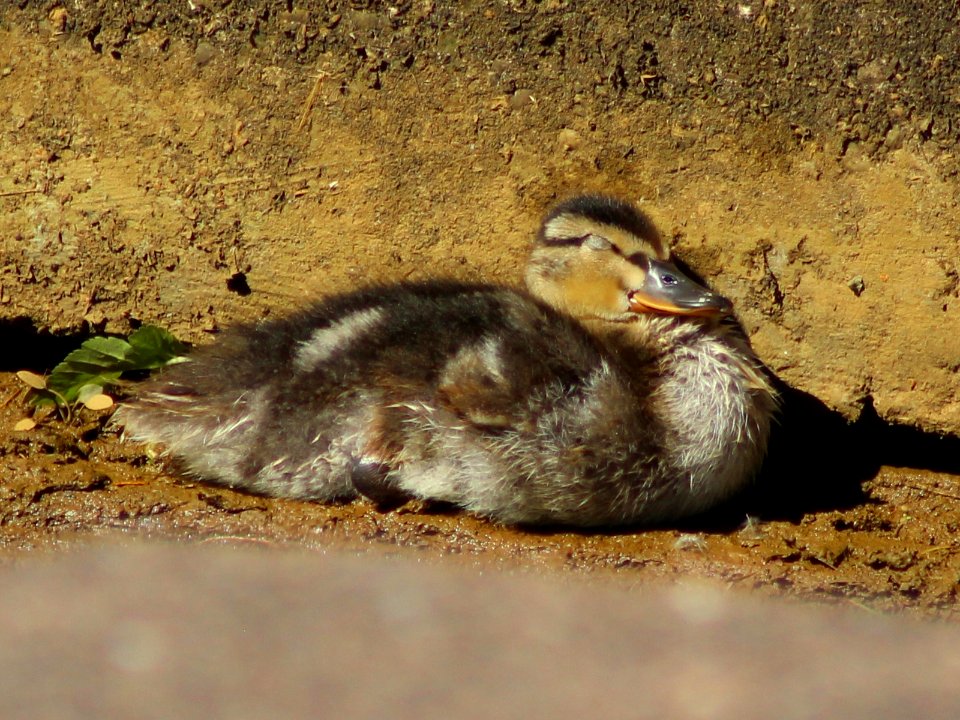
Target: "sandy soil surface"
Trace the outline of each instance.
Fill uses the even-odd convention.
[[[845,3],[650,4],[630,10],[599,2],[395,3],[192,2],[156,1],[131,5],[27,3],[0,13],[0,244],[0,545],[11,555],[114,535],[238,540],[312,547],[397,548],[426,557],[454,556],[479,567],[518,566],[614,575],[630,583],[692,575],[750,588],[953,617],[960,574],[960,310],[956,149],[960,28],[954,7],[917,19],[905,2],[878,8]],[[311,297],[373,280],[443,276],[515,283],[538,216],[555,198],[584,189],[617,192],[644,205],[689,264],[732,298],[760,356],[784,382],[785,406],[767,467],[754,490],[688,527],[601,535],[504,529],[463,515],[410,506],[385,515],[361,504],[329,507],[251,497],[177,480],[103,426],[107,416],[82,411],[68,423],[48,422],[26,433],[12,430],[26,411],[13,370],[45,371],[92,332],[126,333],[143,322],[158,323],[190,342],[207,342],[224,324],[283,312]]]

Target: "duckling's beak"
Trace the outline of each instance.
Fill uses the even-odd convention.
[[[707,289],[684,274],[671,262],[645,258],[647,266],[645,279],[641,287],[631,290],[628,295],[630,310],[636,312],[708,317],[732,314],[732,303],[726,298]]]

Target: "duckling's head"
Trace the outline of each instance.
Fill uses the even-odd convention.
[[[586,319],[627,320],[639,313],[699,317],[720,317],[733,312],[730,301],[704,287],[683,273],[670,259],[669,250],[650,221],[631,204],[609,197],[589,195],[572,198],[556,206],[545,217],[527,267],[526,282],[531,293],[548,304],[577,318]]]

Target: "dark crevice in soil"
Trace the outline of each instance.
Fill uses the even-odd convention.
[[[242,297],[247,297],[253,292],[249,284],[246,273],[237,271],[226,281],[226,286],[229,291],[233,292]]]
[[[97,333],[91,328],[78,332],[58,334],[38,329],[31,318],[22,316],[13,318],[0,318],[0,346],[8,350],[0,355],[0,372],[15,372],[21,370],[29,370],[42,373],[47,372],[59,363],[68,353],[77,348],[87,339]]]
[[[41,488],[33,494],[31,502],[36,502],[46,495],[61,492],[92,492],[106,489],[111,484],[111,480],[108,476],[100,474],[93,480],[86,484],[73,483],[53,485]]]
[[[814,396],[778,382],[782,402],[779,419],[773,428],[767,457],[756,484],[747,494],[745,499],[749,514],[798,520],[803,514],[820,510],[849,508],[867,501],[861,484],[875,475],[882,463],[875,453],[864,452],[864,446],[855,423],[850,423],[839,413],[831,410]]]
[[[925,432],[915,427],[887,423],[878,416],[871,397],[867,397],[863,411],[855,426],[864,450],[875,454],[883,465],[921,469],[950,474],[960,474],[960,438]]]

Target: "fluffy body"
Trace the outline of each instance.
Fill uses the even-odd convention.
[[[392,468],[386,481],[412,496],[447,501],[507,523],[558,523],[584,526],[667,520],[705,509],[739,488],[762,460],[773,401],[758,368],[736,331],[669,318],[640,316],[603,338],[518,291],[447,284],[427,284],[368,290],[329,300],[289,319],[239,329],[166,372],[117,416],[131,438],[163,444],[191,475],[268,495],[317,500],[355,498],[352,474],[359,462],[377,462]]]
[[[682,317],[609,310],[577,317],[526,291],[442,282],[371,288],[327,299],[291,317],[238,328],[164,372],[116,415],[129,438],[163,445],[187,473],[209,481],[268,495],[315,500],[348,499],[375,491],[449,502],[504,523],[555,523],[579,527],[666,521],[704,510],[738,490],[752,477],[764,455],[775,398],[758,362],[736,324],[716,318]],[[532,259],[528,282],[533,289],[568,269],[553,247]],[[594,253],[599,242],[562,251]]]

